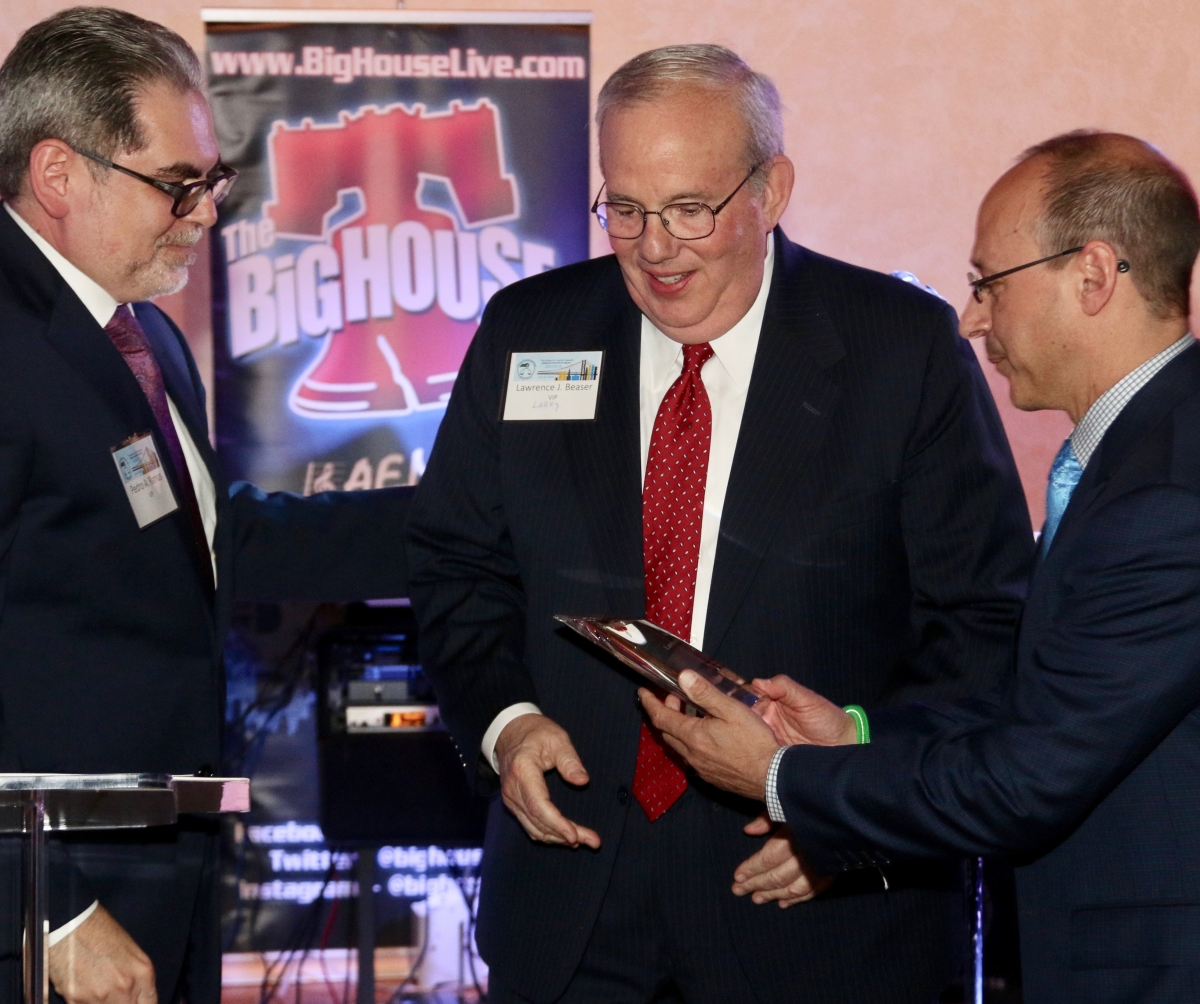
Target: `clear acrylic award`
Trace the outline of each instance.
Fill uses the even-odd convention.
[[[555,619],[611,654],[662,690],[676,695],[687,703],[688,699],[679,684],[679,676],[685,670],[692,670],[720,691],[749,707],[753,707],[760,698],[740,676],[681,639],[648,620],[627,620],[609,617],[593,617],[556,615]]]

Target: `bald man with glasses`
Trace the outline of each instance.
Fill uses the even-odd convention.
[[[1025,503],[1001,427],[975,358],[944,302],[898,280],[826,258],[790,242],[777,226],[790,198],[794,168],[783,152],[779,93],[732,52],[715,46],[679,46],[643,53],[618,70],[601,90],[597,114],[604,188],[593,206],[615,254],[516,283],[493,297],[461,371],[409,521],[414,606],[420,619],[422,659],[477,791],[500,794],[489,817],[478,932],[494,1002],[927,1003],[955,978],[961,913],[952,867],[912,868],[859,877],[830,885],[814,874],[795,908],[765,912],[731,894],[733,867],[767,842],[787,840],[765,818],[761,799],[728,798],[684,769],[644,720],[630,675],[559,628],[555,613],[647,617],[748,676],[783,671],[873,707],[910,697],[977,692],[1002,675],[1033,549]],[[538,361],[595,374],[594,410],[522,410]],[[560,405],[585,390],[582,379],[562,384]]]
[[[857,743],[859,728],[841,708],[784,676],[760,684],[773,700],[762,719],[707,687],[688,691],[710,718],[690,718],[646,695],[652,717],[703,777],[729,791],[762,793],[774,819],[787,820],[797,857],[756,855],[737,869],[738,891],[763,904],[790,896],[786,885],[812,862],[831,872],[966,854],[1003,855],[1015,860],[1024,1000],[1030,1004],[1185,1004],[1196,1000],[1200,979],[1200,877],[1194,846],[1200,815],[1200,355],[1190,328],[1190,285],[1200,241],[1200,212],[1190,180],[1152,145],[1131,136],[1081,131],[1055,137],[1030,149],[989,191],[979,210],[969,299],[962,317],[962,333],[985,340],[988,357],[1008,380],[1013,404],[1025,410],[1060,409],[1075,425],[1051,466],[1036,573],[1012,654],[1014,671],[1000,688],[971,701],[927,702],[882,710],[870,718],[871,743]]]

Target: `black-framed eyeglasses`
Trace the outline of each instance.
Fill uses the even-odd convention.
[[[979,277],[973,272],[969,272],[967,277],[973,291],[976,302],[983,303],[982,293],[984,288],[992,282],[1020,271],[1064,256],[1077,253],[1085,248],[1086,244],[1056,253],[1037,260],[984,277]],[[1117,267],[1119,272],[1128,272],[1130,267],[1128,261],[1124,259],[1118,259]]]
[[[647,211],[634,204],[619,202],[600,202],[599,191],[590,211],[596,214],[601,227],[612,237],[623,239],[636,239],[643,233],[648,215],[658,215],[663,226],[673,237],[682,240],[697,240],[711,235],[715,230],[716,217],[762,166],[762,162],[754,166],[733,192],[714,208],[700,202],[673,203],[658,211]]]
[[[93,161],[143,182],[168,195],[174,200],[171,211],[175,217],[184,218],[196,209],[207,193],[211,192],[215,203],[219,204],[228,194],[239,172],[219,162],[206,178],[182,185],[166,182],[147,176],[86,150],[76,149],[77,153]]]

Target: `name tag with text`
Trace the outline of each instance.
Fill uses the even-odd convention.
[[[546,420],[569,421],[593,420],[595,416],[604,350],[578,352],[515,352],[510,354],[507,383],[502,412],[502,421],[531,421]]]
[[[178,506],[151,433],[144,433],[131,437],[120,446],[112,448],[112,454],[138,526],[142,529],[177,510]]]

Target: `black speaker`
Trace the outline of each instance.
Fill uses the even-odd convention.
[[[320,825],[329,843],[394,844],[430,844],[445,847],[482,845],[488,801],[471,795],[459,755],[442,723],[432,689],[418,662],[415,617],[407,606],[357,607],[351,610],[346,624],[327,631],[317,643],[318,684],[317,703],[320,781]]]

